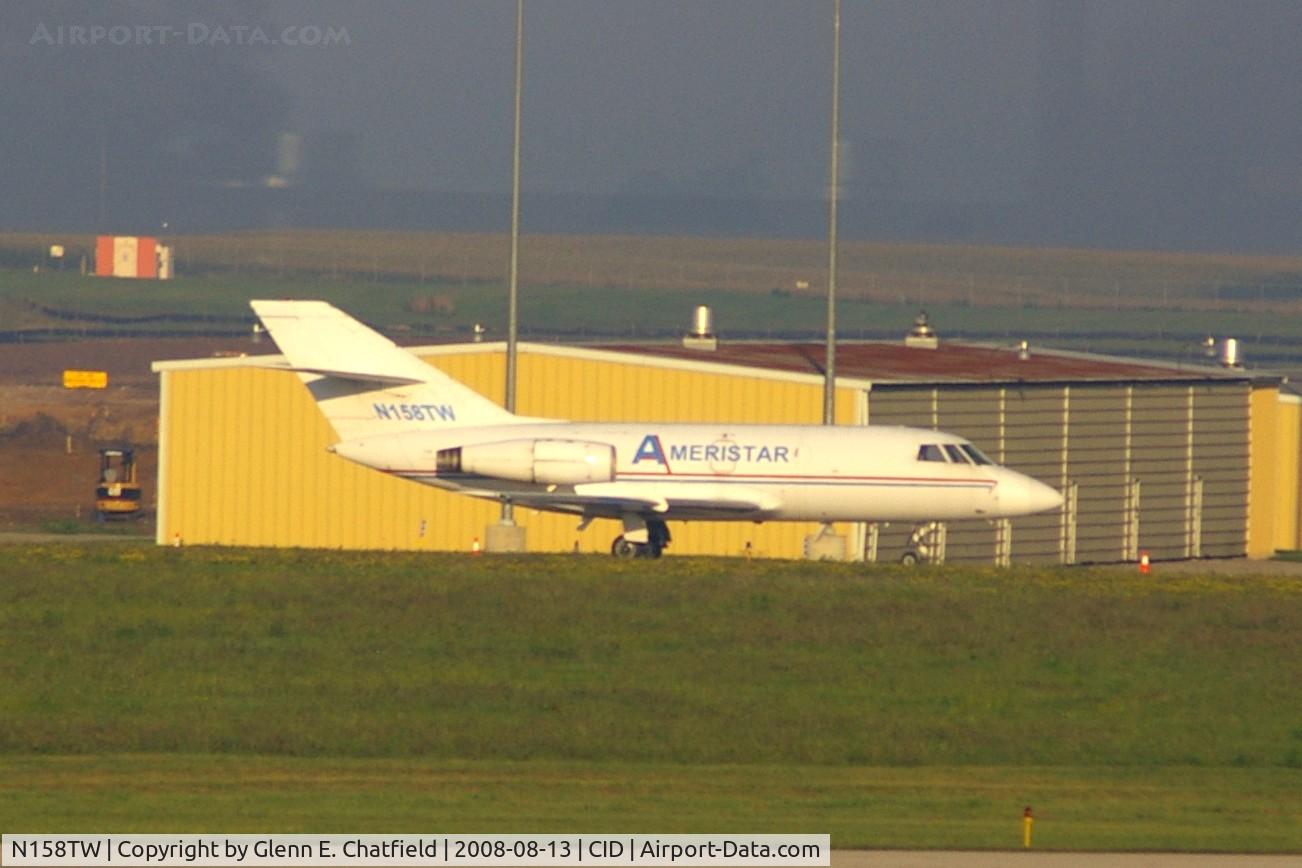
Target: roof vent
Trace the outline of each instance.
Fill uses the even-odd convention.
[[[1220,363],[1224,368],[1238,369],[1243,367],[1243,363],[1240,350],[1238,339],[1230,338],[1226,338],[1221,342],[1220,359]]]
[[[928,318],[925,311],[920,311],[914,322],[914,326],[905,338],[905,346],[915,348],[936,349],[939,343],[937,335],[928,323]]]
[[[713,351],[717,349],[718,343],[717,337],[714,332],[713,313],[710,307],[703,305],[697,305],[694,311],[691,331],[683,337],[683,344],[684,348],[708,351]]]

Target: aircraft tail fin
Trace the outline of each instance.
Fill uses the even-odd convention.
[[[250,304],[286,358],[288,366],[277,366],[297,372],[309,389],[323,414],[342,440],[417,428],[440,430],[453,426],[511,424],[517,417],[326,302],[308,301],[256,300]]]

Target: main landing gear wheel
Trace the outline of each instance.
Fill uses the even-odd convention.
[[[628,540],[625,536],[621,535],[614,540],[611,547],[611,554],[620,558],[659,558],[662,553],[661,547],[654,538],[651,543],[638,543]]]
[[[623,558],[643,557],[659,558],[671,540],[671,535],[665,522],[661,520],[646,521],[638,515],[624,516],[624,532],[613,541],[611,548],[612,555]]]
[[[623,558],[632,558],[645,556],[642,550],[648,547],[644,544],[640,544],[629,541],[622,534],[613,541],[611,548],[611,554],[616,557]]]

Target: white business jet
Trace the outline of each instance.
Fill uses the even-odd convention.
[[[378,471],[466,495],[579,516],[583,527],[598,516],[622,521],[623,530],[610,549],[617,557],[659,556],[670,540],[668,520],[796,521],[927,521],[1016,517],[1060,508],[1062,495],[1041,482],[993,462],[964,438],[937,431],[893,426],[842,426],[576,422],[515,416],[324,301],[252,301],[253,308],[285,356],[284,368],[298,373],[340,440],[329,449],[339,456]]]

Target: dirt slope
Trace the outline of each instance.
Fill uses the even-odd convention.
[[[22,527],[69,519],[90,521],[94,510],[94,488],[98,473],[98,448],[128,443],[137,448],[147,512],[153,510],[157,461],[158,381],[150,369],[151,361],[264,352],[275,348],[253,345],[243,339],[115,339],[0,345],[0,528]],[[110,386],[103,390],[68,390],[61,387],[64,369],[107,371]]]

